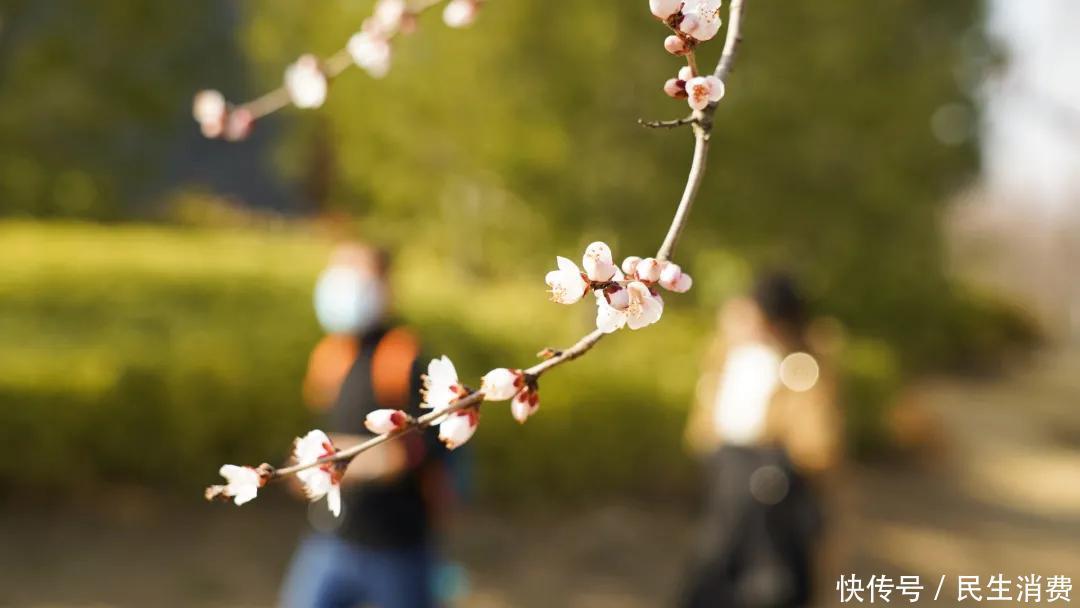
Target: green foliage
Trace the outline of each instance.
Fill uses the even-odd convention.
[[[214,81],[237,80],[235,49],[227,37],[231,23],[228,9],[213,0],[182,2],[131,2],[123,0],[8,0],[0,6],[0,215],[121,218],[167,168],[169,147],[181,134],[191,134],[190,101],[193,90]]]
[[[221,462],[281,462],[291,439],[317,423],[300,404],[300,387],[308,354],[321,335],[311,312],[311,287],[329,252],[327,243],[298,229],[106,227],[88,224],[1,223],[0,336],[0,432],[8,452],[35,456],[0,461],[0,480],[22,484],[67,485],[75,479],[126,480],[192,488],[213,481]],[[715,271],[701,275],[695,292],[669,300],[662,324],[635,332],[623,331],[605,339],[591,354],[542,379],[542,411],[522,427],[512,420],[504,402],[484,406],[481,431],[472,442],[479,490],[483,497],[523,502],[584,499],[616,493],[669,493],[690,488],[690,467],[681,446],[682,428],[713,321],[707,310],[693,299],[717,300],[745,288],[746,268],[731,256],[711,252],[700,264]],[[428,356],[451,355],[465,382],[475,386],[483,373],[496,366],[529,364],[538,348],[566,346],[593,326],[592,306],[563,307],[547,302],[539,279],[550,263],[525,264],[520,274],[492,279],[469,273],[420,244],[400,252],[394,288],[400,317],[419,330]],[[854,337],[840,359],[845,410],[857,454],[879,448],[885,440],[883,417],[903,379],[902,367],[887,342]],[[972,318],[957,331],[994,337],[1010,326],[989,314]]]
[[[315,423],[300,404],[299,393],[307,356],[320,335],[311,311],[310,290],[328,252],[327,243],[294,231],[288,232],[0,223],[5,271],[0,286],[0,423],[6,448],[15,454],[35,454],[33,459],[6,459],[0,466],[0,477],[10,483],[60,485],[76,480],[113,479],[192,487],[214,481],[221,462],[282,462],[291,439]],[[686,487],[686,461],[679,447],[681,426],[697,366],[692,318],[676,304],[661,330],[611,337],[595,354],[544,379],[542,413],[524,427],[515,424],[503,403],[490,405],[483,413],[483,430],[470,445],[477,455],[479,487],[484,496],[529,499],[540,495],[592,497],[604,493]],[[572,312],[548,302],[533,280],[491,285],[457,276],[420,250],[404,254],[396,290],[404,304],[399,313],[420,331],[429,354],[449,354],[472,385],[490,368],[510,362],[525,365],[540,345],[566,345],[587,329],[593,312],[585,305]],[[465,281],[476,297],[460,298],[459,281]]]

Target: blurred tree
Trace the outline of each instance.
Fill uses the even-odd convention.
[[[147,193],[166,170],[167,154],[180,135],[190,129],[189,103],[192,91],[208,82],[236,82],[238,63],[231,36],[235,23],[232,4],[212,1],[134,3],[122,0],[4,0],[0,5],[0,214],[118,218],[130,209],[131,202]]]

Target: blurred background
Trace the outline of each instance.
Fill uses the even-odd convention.
[[[377,82],[357,69],[335,80],[325,108],[284,111],[265,119],[242,144],[204,140],[191,118],[191,95],[210,86],[239,101],[279,85],[283,68],[302,52],[333,53],[371,11],[370,0],[194,0],[187,2],[4,0],[0,3],[0,441],[9,457],[0,460],[0,605],[270,606],[304,520],[304,505],[275,488],[241,509],[202,501],[222,462],[282,462],[292,438],[312,427],[299,395],[308,355],[321,336],[310,294],[336,240],[356,236],[394,250],[397,314],[422,335],[425,353],[450,355],[468,380],[497,365],[529,366],[537,349],[568,345],[593,325],[592,306],[561,307],[547,301],[541,279],[558,254],[573,258],[592,240],[606,240],[619,256],[656,250],[684,184],[691,148],[689,133],[643,130],[635,119],[679,117],[687,109],[659,90],[680,63],[661,49],[663,32],[642,1],[566,2],[491,0],[470,30],[449,30],[432,14],[397,44],[392,73]],[[460,606],[659,606],[677,598],[701,492],[682,434],[719,305],[749,288],[758,270],[782,267],[800,280],[816,317],[829,320],[847,447],[836,508],[828,514],[836,549],[820,587],[830,589],[840,574],[1080,574],[1080,295],[1076,279],[1080,217],[1080,6],[1070,0],[833,0],[813,3],[749,0],[742,52],[719,110],[706,183],[675,258],[696,278],[691,293],[670,298],[661,324],[605,339],[589,356],[544,378],[542,410],[524,427],[492,407],[469,449],[473,472],[469,501],[451,524],[442,552],[459,567]],[[721,51],[718,41],[701,49],[707,66]]]

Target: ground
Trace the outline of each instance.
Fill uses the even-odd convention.
[[[917,605],[955,606],[955,576],[1003,574],[1014,579],[1023,574],[1080,576],[1080,373],[1080,350],[1067,350],[1041,356],[1008,376],[989,380],[940,380],[919,388],[910,397],[919,444],[909,458],[850,467],[845,473],[833,515],[834,547],[821,586],[829,591],[840,573],[919,574],[931,593],[942,575],[948,576],[939,601]],[[208,505],[199,498],[166,497],[143,490],[115,490],[105,497],[30,504],[24,499],[8,500],[0,514],[0,606],[272,606],[276,587],[301,528],[302,506],[283,499],[261,499],[239,511],[222,505]],[[485,509],[469,512],[455,527],[446,553],[468,570],[468,593],[461,605],[480,608],[510,606],[592,608],[669,606],[678,589],[687,550],[694,533],[692,505],[649,502],[603,506],[526,516]],[[834,591],[823,593],[822,605],[838,604]]]

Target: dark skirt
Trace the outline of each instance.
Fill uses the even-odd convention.
[[[822,524],[818,502],[807,482],[794,468],[780,448],[724,446],[705,462],[707,496],[705,512],[690,578],[682,603],[685,608],[762,608],[807,606],[811,596],[811,556]]]

